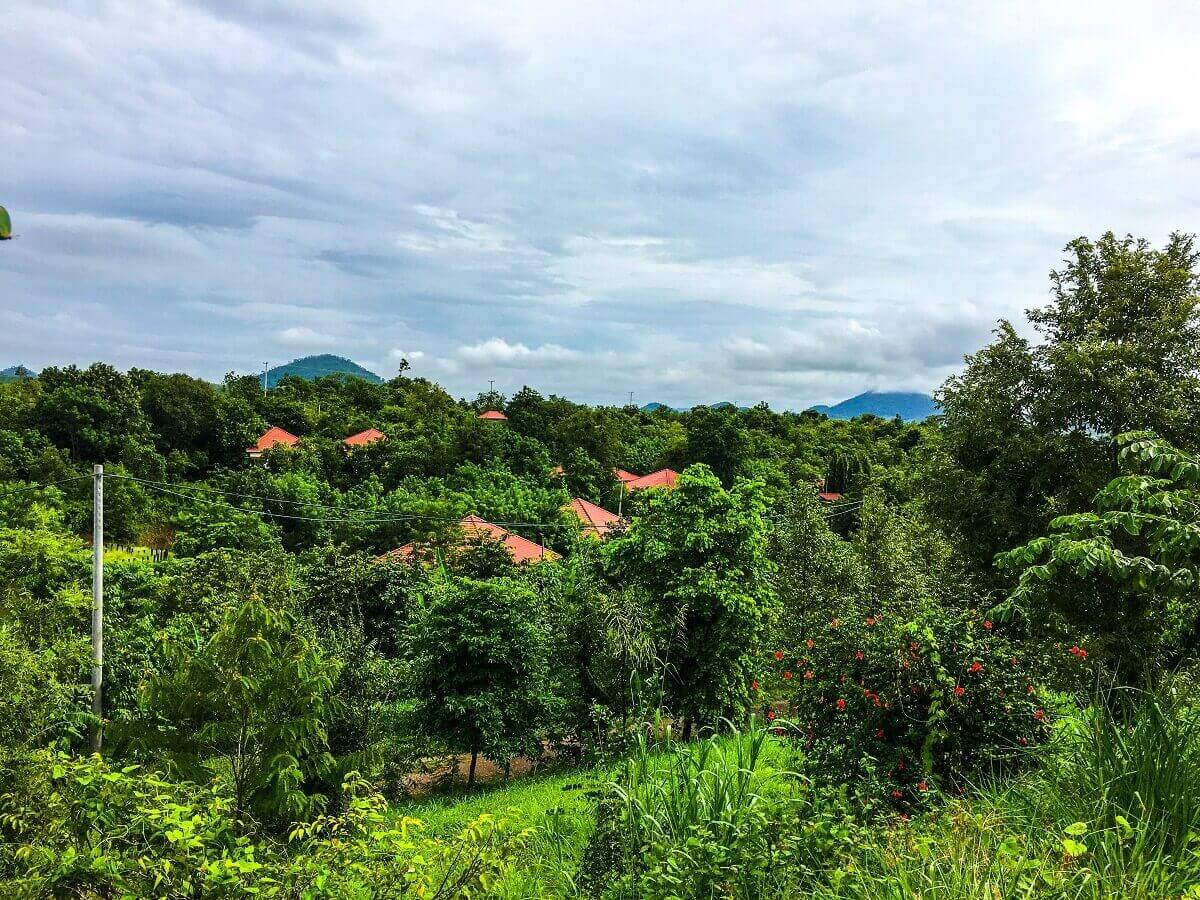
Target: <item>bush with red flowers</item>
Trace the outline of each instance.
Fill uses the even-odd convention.
[[[777,715],[787,716],[817,771],[833,780],[870,785],[872,792],[900,807],[918,803],[937,790],[956,789],[974,776],[1022,764],[1028,757],[1028,749],[1043,740],[1049,729],[1043,686],[1048,666],[1027,648],[1007,638],[1003,630],[972,610],[955,612],[929,602],[904,618],[873,608],[846,610],[809,629],[796,648],[774,648],[765,661],[770,675],[763,679],[763,695],[780,699]],[[793,669],[804,672],[803,678],[785,678]]]

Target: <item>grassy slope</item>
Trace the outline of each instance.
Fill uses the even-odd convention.
[[[829,862],[826,881],[813,895],[822,898],[1014,898],[1055,897],[1200,898],[1200,714],[1187,702],[1166,702],[1161,710],[1151,703],[1125,722],[1091,714],[1064,724],[1057,748],[1047,753],[1041,770],[976,791],[905,822],[895,817],[874,821]],[[421,818],[434,833],[455,831],[482,813],[512,810],[540,829],[519,870],[504,880],[499,897],[577,897],[573,879],[592,827],[592,790],[604,780],[604,771],[555,771],[470,795],[449,795],[397,808],[397,812]],[[790,760],[787,751],[778,745],[765,751],[757,766],[767,777]]]

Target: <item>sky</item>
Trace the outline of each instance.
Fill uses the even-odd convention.
[[[389,0],[59,0],[7,0],[0,22],[0,203],[10,210],[18,239],[0,244],[0,366],[106,362],[218,378],[318,352],[345,355],[389,378],[403,360],[459,397],[528,386],[593,404],[733,402],[796,410],[869,390],[933,390],[988,340],[997,320],[1043,304],[1067,240],[1112,230],[1162,243],[1172,230],[1200,231],[1200,4],[1189,2],[795,2],[784,4],[631,1],[406,3]]]

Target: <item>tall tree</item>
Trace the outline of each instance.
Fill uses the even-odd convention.
[[[417,660],[415,681],[416,721],[423,732],[471,754],[467,786],[474,786],[479,755],[505,764],[514,755],[537,753],[540,731],[550,719],[553,702],[549,689],[548,638],[540,622],[538,599],[529,586],[514,578],[495,578],[487,581],[459,578],[451,579],[414,628],[413,652]]]
[[[761,484],[740,479],[727,491],[707,465],[694,465],[683,472],[674,491],[651,491],[625,533],[607,543],[607,564],[613,575],[631,585],[640,586],[654,611],[667,649],[669,703],[673,712],[689,722],[713,723],[721,716],[738,718],[747,708],[755,658],[770,619],[773,602],[769,579],[774,567],[766,555],[767,532]]]
[[[1027,314],[1044,341],[1036,346],[1020,337],[1010,322],[1000,322],[993,343],[968,359],[964,372],[947,380],[938,395],[943,410],[940,432],[925,478],[925,492],[932,508],[961,536],[966,550],[980,569],[989,569],[994,554],[1036,536],[1055,514],[1084,504],[1117,470],[1110,438],[1129,428],[1146,428],[1171,437],[1185,447],[1196,447],[1200,412],[1200,276],[1192,237],[1173,234],[1161,251],[1128,237],[1119,239],[1109,233],[1094,243],[1083,237],[1069,244],[1065,268],[1052,273],[1053,302]]]

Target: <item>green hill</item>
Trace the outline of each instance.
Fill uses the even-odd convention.
[[[359,378],[372,383],[382,383],[383,379],[349,359],[331,354],[321,354],[298,359],[286,364],[269,369],[267,375],[267,386],[273,387],[286,376],[294,376],[310,380],[329,375],[342,375]]]

